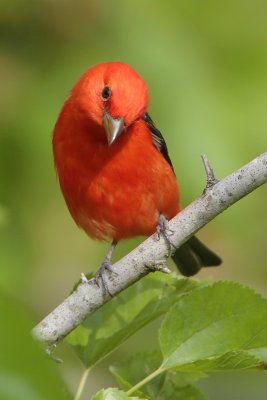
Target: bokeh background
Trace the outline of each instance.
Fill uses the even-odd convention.
[[[77,228],[69,215],[55,177],[51,147],[51,136],[56,119],[69,90],[82,73],[93,64],[111,60],[120,60],[131,64],[148,83],[150,96],[150,114],[165,137],[181,189],[183,206],[200,195],[205,184],[205,176],[200,157],[204,152],[208,155],[217,177],[224,177],[266,150],[267,137],[267,3],[262,0],[231,1],[155,0],[74,0],[2,0],[0,4],[0,70],[1,82],[0,115],[0,292],[7,298],[22,304],[33,324],[38,321],[63,300],[79,277],[80,272],[95,271],[100,264],[107,249],[107,244],[93,242]],[[200,278],[235,280],[251,286],[267,296],[267,189],[265,185],[215,219],[198,235],[224,258],[222,268],[201,272]],[[240,399],[263,398],[267,385],[266,374],[238,373],[214,374],[198,384],[211,399]],[[156,345],[156,323],[128,341],[92,373],[87,386],[87,393],[93,393],[100,387],[115,384],[106,369],[111,360],[125,359],[135,349]],[[59,352],[66,362],[59,369],[70,390],[75,390],[83,367],[74,354],[65,345],[61,345]],[[120,258],[138,243],[138,239],[120,244],[114,258]],[[14,321],[14,328],[19,336],[19,328]]]

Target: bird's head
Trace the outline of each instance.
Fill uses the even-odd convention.
[[[84,116],[99,126],[104,127],[99,131],[106,134],[109,146],[117,139],[119,135],[137,120],[146,112],[148,104],[148,93],[146,84],[142,78],[137,74],[133,68],[126,64],[121,62],[108,62],[93,66],[86,71],[72,90],[71,95],[71,99],[82,112]]]

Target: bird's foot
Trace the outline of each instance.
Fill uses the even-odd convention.
[[[166,243],[168,252],[167,255],[168,257],[171,255],[173,248],[175,251],[176,247],[172,242],[170,237],[173,235],[174,231],[172,231],[169,227],[169,223],[165,216],[162,214],[160,214],[159,217],[158,221],[157,230],[159,240],[161,235],[164,239]]]
[[[106,278],[106,271],[109,271],[110,273],[117,274],[113,267],[112,268],[111,261],[112,255],[117,243],[116,241],[113,241],[107,254],[101,266],[97,272],[95,278],[96,283],[100,288],[100,283],[103,286],[105,293],[109,294],[112,298],[113,296],[109,290]]]
[[[106,294],[107,292],[112,298],[113,296],[109,290],[108,285],[106,278],[106,271],[109,271],[110,273],[117,274],[113,267],[112,266],[109,260],[105,259],[96,274],[95,279],[96,282],[99,287],[101,283],[103,287]]]

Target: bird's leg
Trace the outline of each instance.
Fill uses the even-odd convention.
[[[98,287],[100,282],[101,282],[105,290],[108,294],[112,296],[108,288],[108,286],[105,278],[105,274],[106,270],[107,270],[113,273],[115,272],[111,264],[111,260],[113,252],[117,244],[117,242],[115,241],[113,241],[107,254],[101,266],[97,272],[95,278],[96,282],[98,285]]]
[[[166,218],[163,214],[160,214],[158,220],[157,230],[158,236],[162,235],[166,243],[168,251],[168,256],[170,256],[172,252],[172,246],[175,250],[176,248],[176,247],[172,242],[170,238],[170,236],[174,233],[171,229],[170,231],[168,221]]]

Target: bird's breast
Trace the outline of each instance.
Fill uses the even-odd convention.
[[[99,239],[111,238],[118,240],[139,235],[149,235],[155,231],[159,212],[163,213],[168,218],[173,217],[179,210],[179,198],[178,187],[172,169],[153,143],[149,132],[144,125],[140,123],[123,132],[116,142],[109,147],[103,138],[91,133],[87,129],[57,142],[54,136],[54,152],[56,166],[61,188],[70,212],[77,224],[83,228],[91,237]]]

